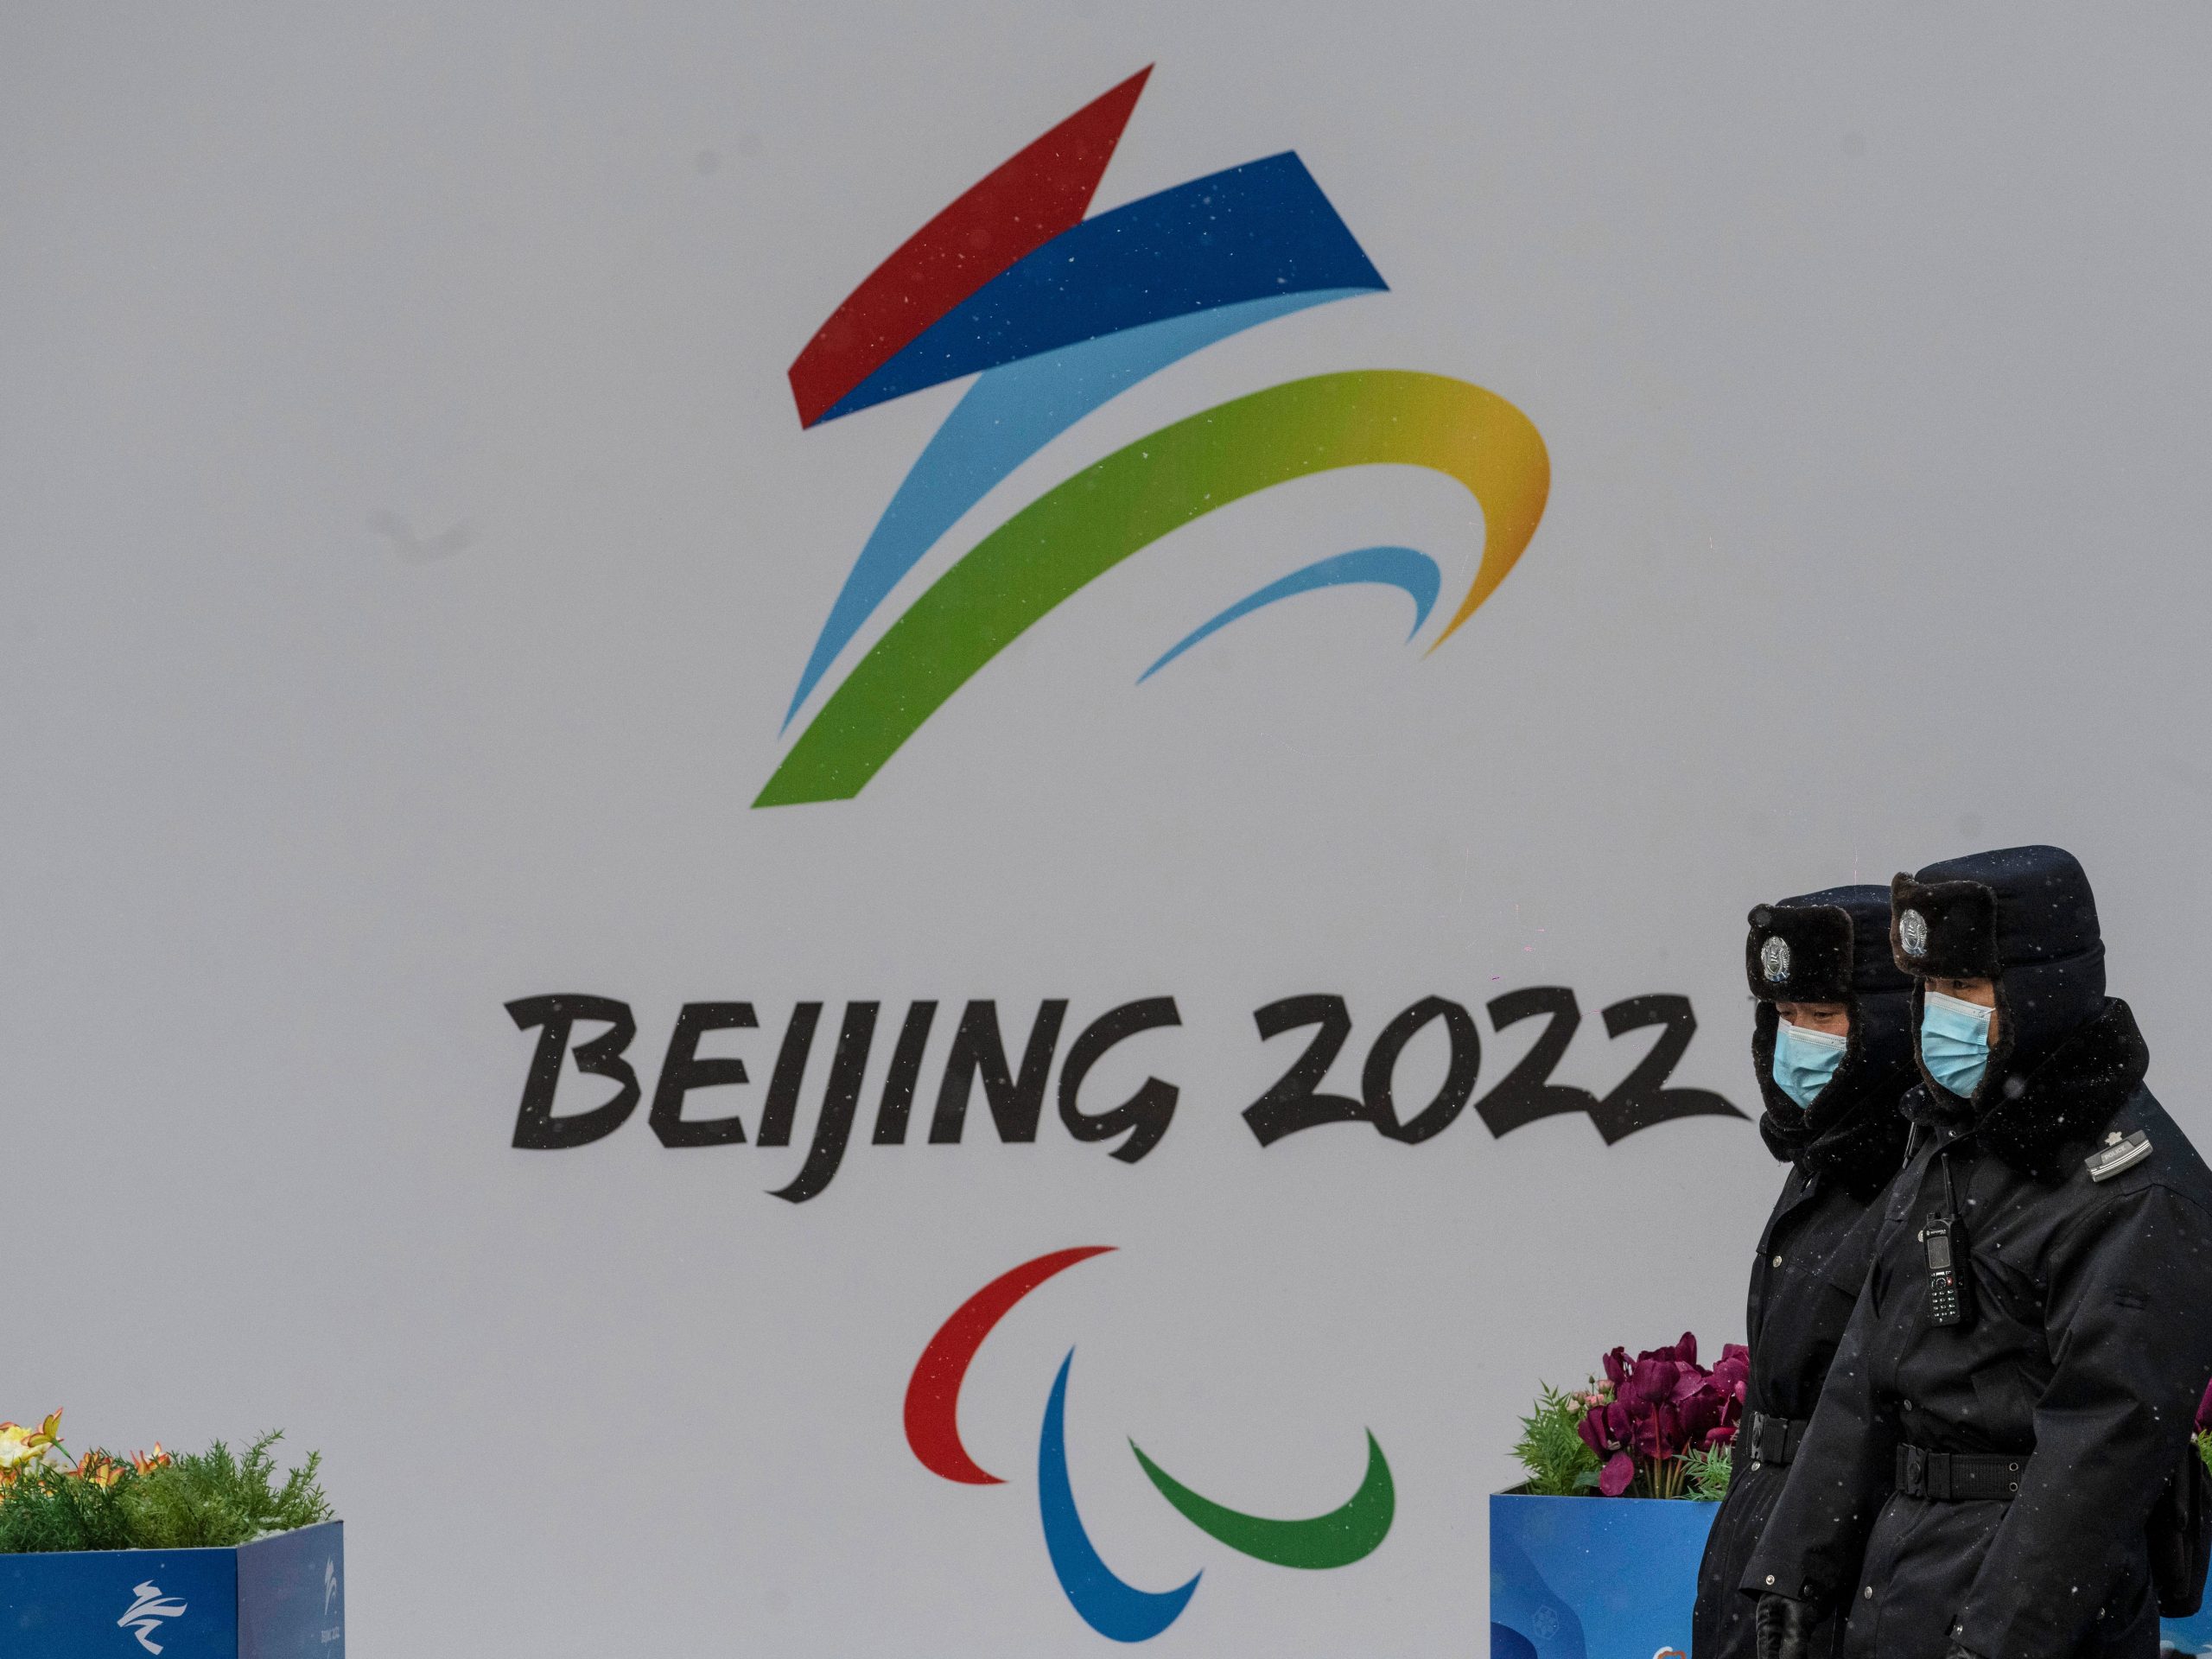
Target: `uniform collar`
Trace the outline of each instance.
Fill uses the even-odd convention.
[[[1993,1103],[1967,1122],[1967,1102],[1923,1083],[1907,1094],[1903,1109],[1914,1122],[1925,1124],[1942,1140],[1972,1134],[2004,1162],[2047,1185],[2059,1185],[2069,1173],[2071,1151],[2094,1141],[2147,1075],[2149,1051],[2125,1001],[2108,997],[2100,1013],[2071,1033],[2032,1071],[2007,1077],[1992,1094]]]

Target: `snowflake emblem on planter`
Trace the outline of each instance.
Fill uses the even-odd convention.
[[[118,1627],[134,1631],[140,1645],[149,1654],[159,1655],[164,1645],[151,1639],[164,1620],[178,1618],[189,1610],[184,1600],[165,1595],[151,1580],[134,1586],[135,1601],[116,1622]]]

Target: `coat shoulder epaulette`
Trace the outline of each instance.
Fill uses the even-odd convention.
[[[2069,1170],[2069,1185],[2105,1197],[2160,1187],[2183,1198],[2212,1216],[2212,1173],[2190,1141],[2145,1086],[2139,1085],[2093,1143],[2077,1146]]]
[[[2101,1184],[2148,1160],[2154,1150],[2147,1132],[2139,1129],[2125,1133],[2116,1128],[2107,1133],[2106,1142],[2082,1160],[2090,1181]]]

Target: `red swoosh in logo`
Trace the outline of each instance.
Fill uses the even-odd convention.
[[[971,1484],[1003,1484],[974,1461],[960,1440],[957,1421],[958,1396],[966,1372],[984,1340],[1000,1320],[1030,1292],[1068,1268],[1113,1249],[1115,1246],[1076,1247],[1045,1255],[1017,1267],[987,1284],[960,1306],[931,1338],[917,1362],[906,1390],[904,1416],[906,1433],[912,1450],[925,1468],[948,1480]]]

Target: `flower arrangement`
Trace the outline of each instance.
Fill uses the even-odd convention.
[[[1526,1490],[1533,1495],[1681,1497],[1714,1501],[1725,1495],[1732,1470],[1732,1444],[1742,1418],[1749,1373],[1748,1351],[1742,1344],[1725,1344],[1719,1361],[1709,1370],[1698,1364],[1695,1336],[1686,1332],[1677,1343],[1630,1357],[1618,1346],[1603,1357],[1603,1377],[1592,1376],[1582,1390],[1560,1390],[1543,1384],[1535,1412],[1523,1419],[1515,1455],[1530,1472]]]
[[[0,1422],[0,1501],[7,1496],[6,1489],[42,1468],[50,1468],[54,1455],[67,1456],[58,1438],[61,1412],[59,1408],[49,1414],[37,1429],[29,1429],[11,1422]],[[65,1471],[67,1478],[84,1481],[106,1491],[118,1484],[125,1469],[143,1477],[156,1468],[170,1466],[175,1459],[156,1442],[152,1453],[131,1452],[126,1463],[98,1448],[88,1451]]]
[[[35,1427],[0,1421],[0,1554],[134,1548],[227,1548],[332,1518],[331,1508],[315,1478],[321,1459],[315,1453],[279,1481],[271,1450],[282,1433],[264,1434],[236,1456],[220,1441],[201,1454],[173,1454],[156,1443],[152,1452],[118,1458],[96,1448],[72,1459],[60,1436],[61,1412],[57,1409]]]
[[[1592,1377],[1583,1389],[1562,1390],[1541,1384],[1535,1411],[1520,1420],[1522,1433],[1513,1452],[1529,1476],[1522,1490],[1530,1496],[1681,1497],[1712,1502],[1725,1497],[1732,1470],[1732,1443],[1742,1418],[1748,1379],[1748,1350],[1741,1344],[1724,1344],[1720,1359],[1709,1371],[1697,1365],[1695,1336],[1687,1332],[1676,1344],[1630,1358],[1617,1346],[1603,1360],[1604,1376]],[[2193,1423],[2194,1445],[2209,1471],[2212,1471],[2212,1385],[2207,1385]]]

